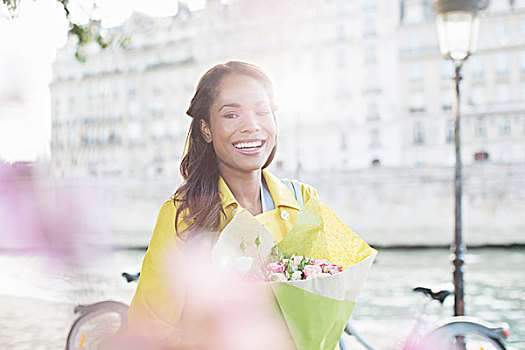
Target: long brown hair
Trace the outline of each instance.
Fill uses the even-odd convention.
[[[186,139],[183,158],[180,167],[180,171],[183,178],[183,183],[176,191],[172,197],[177,208],[175,220],[175,229],[180,238],[182,233],[191,231],[204,232],[215,232],[219,230],[221,222],[221,216],[225,217],[218,188],[219,178],[216,155],[212,143],[206,143],[202,135],[200,127],[201,119],[210,124],[210,107],[218,95],[222,79],[228,75],[237,74],[249,76],[255,79],[263,86],[267,93],[273,114],[277,108],[274,103],[273,86],[267,75],[258,67],[248,63],[236,61],[230,61],[226,63],[214,66],[203,75],[199,81],[196,90],[186,114],[193,118]],[[276,149],[275,145],[263,167],[266,168],[272,161],[275,155]],[[179,218],[188,223],[187,228],[179,233]]]

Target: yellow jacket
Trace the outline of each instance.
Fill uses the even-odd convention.
[[[173,264],[173,259],[182,256],[184,248],[184,241],[177,236],[174,227],[176,208],[172,199],[162,205],[149,247],[145,256],[137,289],[130,306],[128,315],[130,330],[134,332],[153,332],[157,336],[163,338],[178,337],[177,323],[180,318],[184,302],[184,291],[172,286],[180,285],[173,274],[167,273],[169,265]],[[259,214],[255,218],[273,235],[275,240],[280,241],[290,231],[298,216],[300,207],[293,194],[287,186],[278,178],[264,169],[263,174],[274,202],[276,209]],[[220,232],[229,222],[235,213],[243,209],[235,199],[224,180],[220,177],[219,190],[226,219],[221,223]],[[316,190],[306,184],[301,184],[303,199],[305,204],[312,196],[317,196]],[[178,227],[183,230],[187,227],[187,223],[181,222]]]

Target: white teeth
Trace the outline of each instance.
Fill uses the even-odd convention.
[[[252,148],[261,147],[262,145],[262,141],[258,140],[260,141],[248,142],[234,144],[234,148],[235,147],[239,149],[246,148]]]

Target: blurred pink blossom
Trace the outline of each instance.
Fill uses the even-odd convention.
[[[36,163],[15,163],[11,165],[0,164],[0,250],[12,253],[43,254],[54,258],[67,259],[79,259],[91,256],[94,252],[86,237],[95,235],[93,220],[87,213],[85,204],[89,202],[89,196],[77,189],[69,189],[63,188],[52,182],[49,175],[49,170],[43,165]]]
[[[155,334],[155,325],[144,325],[147,331],[119,336],[112,345],[111,349],[134,349],[211,350],[219,349],[238,350],[281,350],[296,349],[275,299],[271,288],[268,283],[260,283],[242,282],[235,271],[223,269],[211,261],[209,247],[205,249],[192,245],[185,251],[184,256],[176,255],[168,264],[171,276],[166,276],[166,281],[177,280],[177,284],[164,287],[184,291],[184,303],[182,316],[177,324],[177,332],[169,335],[162,334],[162,339],[148,338],[149,334]]]

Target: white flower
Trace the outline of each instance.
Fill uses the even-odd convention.
[[[310,279],[313,278],[318,277],[318,275],[322,273],[322,270],[320,266],[316,265],[306,265],[303,271],[306,277],[306,279]]]
[[[301,280],[302,278],[302,272],[300,271],[294,271],[291,276],[291,280]]]
[[[240,256],[242,257],[239,257],[235,260],[234,265],[235,269],[243,276],[247,273],[249,272],[252,267],[254,260],[252,257]]]
[[[275,281],[286,282],[287,280],[286,276],[282,273],[272,273],[271,275],[270,273],[269,280],[271,281]]]
[[[299,266],[302,260],[303,260],[303,256],[294,256],[293,259],[293,265],[295,266]]]

